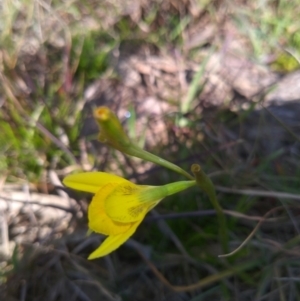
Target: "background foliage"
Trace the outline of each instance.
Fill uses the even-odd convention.
[[[43,1],[37,0],[17,1],[3,0],[0,4],[0,160],[1,286],[0,297],[4,300],[196,300],[294,300],[300,299],[299,280],[299,147],[299,87],[300,7],[293,1],[225,1],[160,0],[146,1]],[[91,117],[91,109],[98,105],[107,105],[116,111],[132,138],[147,149],[179,165],[188,171],[192,163],[199,163],[216,185],[219,200],[227,216],[230,250],[236,249],[255,228],[252,238],[244,248],[229,258],[217,258],[221,252],[217,219],[208,199],[200,190],[194,189],[168,198],[145,221],[131,240],[111,255],[88,263],[86,257],[100,242],[100,235],[85,236],[87,228],[86,211],[90,196],[59,189],[61,179],[70,172],[81,170],[103,170],[125,176],[134,182],[158,185],[181,179],[176,174],[108,149],[96,141],[97,128]]]

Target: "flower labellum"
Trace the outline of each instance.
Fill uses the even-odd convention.
[[[165,197],[186,189],[195,185],[195,181],[184,181],[176,182],[160,186],[155,186],[137,185],[121,177],[115,175],[102,172],[87,172],[70,175],[64,178],[63,182],[65,186],[78,190],[89,192],[95,194],[89,206],[88,211],[89,228],[95,232],[103,234],[108,236],[100,246],[87,259],[93,259],[107,255],[116,249],[133,235],[137,228],[144,218],[147,213],[154,207]]]

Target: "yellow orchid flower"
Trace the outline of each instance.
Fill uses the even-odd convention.
[[[188,188],[195,185],[196,181],[184,181],[176,182],[161,186],[155,186],[137,185],[121,177],[115,175],[102,172],[86,172],[84,173],[73,174],[64,178],[63,182],[65,186],[75,189],[95,194],[88,208],[88,213],[89,227],[92,231],[103,234],[108,236],[100,246],[87,259],[93,259],[107,255],[116,249],[133,235],[137,228],[144,218],[147,213],[154,207],[165,197]]]

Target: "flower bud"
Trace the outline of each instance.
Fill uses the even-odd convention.
[[[141,148],[129,139],[116,115],[108,108],[104,106],[94,109],[94,117],[100,127],[99,141],[106,144],[128,155],[132,156],[163,166],[183,175],[189,179],[194,181],[194,178],[188,173],[178,166],[160,157],[146,151]]]
[[[131,143],[129,138],[123,129],[121,124],[119,120],[115,114],[108,108],[104,106],[94,109],[94,117],[98,124],[100,128],[99,139],[100,141],[113,147],[118,150],[123,151],[121,152],[126,152],[126,148],[128,148],[131,144]]]

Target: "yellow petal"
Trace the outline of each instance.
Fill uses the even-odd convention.
[[[134,223],[133,223],[130,229],[123,233],[117,235],[113,235],[108,237],[104,241],[94,252],[89,255],[88,259],[96,259],[94,258],[102,257],[110,253],[115,250],[122,244],[127,240],[129,239],[129,237],[133,235],[141,221],[138,222]]]
[[[135,222],[143,219],[147,212],[153,208],[161,200],[141,201],[139,198],[139,193],[143,190],[147,189],[149,186],[139,186],[129,182],[129,184],[123,185],[123,184],[116,186],[114,190],[108,195],[105,201],[105,210],[107,215],[113,220],[117,222],[126,223]]]
[[[113,183],[109,183],[104,186],[100,189],[97,192],[93,198],[89,206],[88,211],[89,228],[97,233],[101,233],[105,235],[116,235],[126,231],[132,226],[132,223],[121,223],[117,221],[113,221],[105,212],[105,207],[104,203],[106,199],[111,193],[119,184]]]
[[[118,183],[130,183],[130,182],[123,178],[119,177],[115,175],[102,172],[85,172],[83,173],[79,173],[66,176],[63,180],[63,184],[66,186],[74,189],[83,191],[88,192],[95,193],[103,186],[111,182]]]

